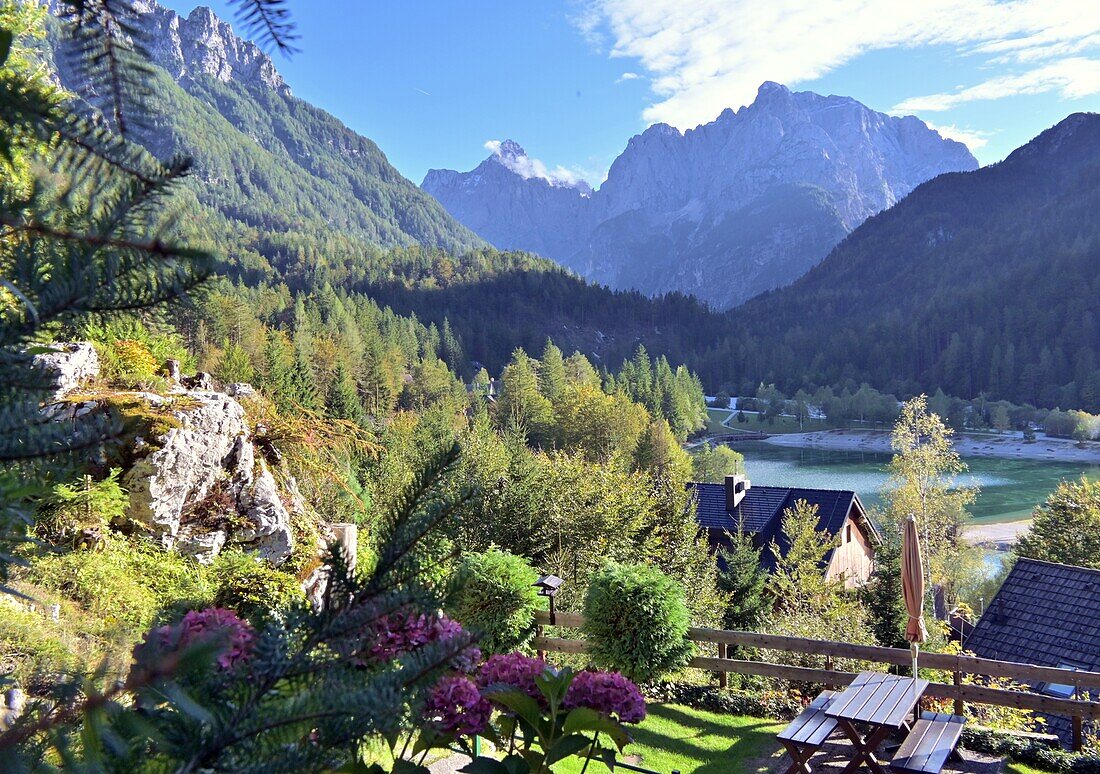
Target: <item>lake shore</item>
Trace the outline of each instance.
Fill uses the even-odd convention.
[[[1031,519],[1017,521],[983,524],[972,524],[967,527],[965,534],[965,538],[970,544],[993,550],[1003,551],[1011,548],[1018,541],[1020,536],[1029,530],[1032,523]]]
[[[963,458],[978,456],[1092,464],[1100,464],[1100,443],[1088,442],[1084,449],[1071,439],[1043,438],[1028,442],[1017,436],[971,436],[962,434],[953,437],[954,447]],[[763,442],[780,446],[891,453],[891,433],[884,431],[836,429],[803,433],[780,434],[769,437]]]

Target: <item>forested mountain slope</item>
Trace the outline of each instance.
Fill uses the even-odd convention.
[[[150,1],[136,4],[148,36],[146,44],[156,66],[150,107],[158,122],[142,136],[143,143],[162,156],[180,152],[195,158],[194,189],[200,201],[228,220],[231,231],[251,230],[248,246],[272,258],[289,244],[338,232],[343,238],[381,247],[421,244],[461,251],[484,243],[449,216],[443,208],[395,169],[375,143],[351,130],[330,114],[293,96],[269,57],[254,44],[240,38],[207,7],[195,8],[186,19]],[[62,84],[78,93],[87,93],[65,55],[55,57]],[[54,48],[61,51],[67,43],[54,34]],[[213,228],[209,234],[220,242],[224,234]]]
[[[944,175],[922,185],[896,206],[868,220],[843,241],[821,264],[791,286],[759,297],[735,312],[732,335],[739,340],[732,368],[753,369],[786,385],[807,382],[830,384],[850,377],[901,393],[942,388],[951,395],[972,396],[985,392],[995,397],[1047,406],[1100,407],[1100,158],[1100,114],[1073,114],[1010,155],[1004,162],[976,171]]]

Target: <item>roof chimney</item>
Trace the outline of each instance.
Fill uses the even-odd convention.
[[[734,512],[738,507],[745,496],[746,492],[750,487],[751,483],[743,473],[739,473],[731,475],[726,475],[725,480],[726,508],[728,513]]]

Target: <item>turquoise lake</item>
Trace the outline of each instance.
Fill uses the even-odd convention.
[[[783,447],[761,442],[739,444],[736,449],[744,455],[747,473],[752,483],[762,485],[855,490],[868,508],[878,503],[881,491],[888,478],[886,468],[891,456],[877,453]],[[1034,460],[964,457],[970,472],[959,477],[959,484],[980,486],[980,494],[969,510],[977,523],[991,523],[1027,519],[1035,505],[1043,501],[1051,490],[1063,479],[1077,479],[1083,474],[1100,478],[1100,466],[1077,463],[1056,463]]]

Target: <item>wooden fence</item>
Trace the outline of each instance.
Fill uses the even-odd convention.
[[[952,675],[952,684],[932,682],[925,692],[926,696],[954,701],[954,713],[962,715],[965,702],[1022,709],[1070,717],[1072,721],[1074,751],[1083,748],[1083,720],[1100,720],[1100,702],[1083,699],[1089,689],[1100,690],[1100,672],[1079,671],[960,655],[919,652],[918,667],[948,672]],[[904,667],[911,666],[912,656],[908,650],[749,632],[691,628],[687,637],[694,642],[717,644],[719,657],[696,656],[689,666],[721,674],[723,685],[726,672],[837,686],[846,685],[855,677],[854,673],[838,671],[832,667],[836,657]],[[537,650],[574,654],[584,653],[587,648],[585,640],[545,636],[544,626],[579,628],[584,624],[583,615],[557,612],[553,624],[547,611],[537,613],[538,632],[532,644]],[[821,656],[822,668],[801,667],[725,657],[731,646]],[[964,684],[963,676],[1006,678],[1028,686],[1042,682],[1073,686],[1075,698],[1063,698],[974,684]]]

